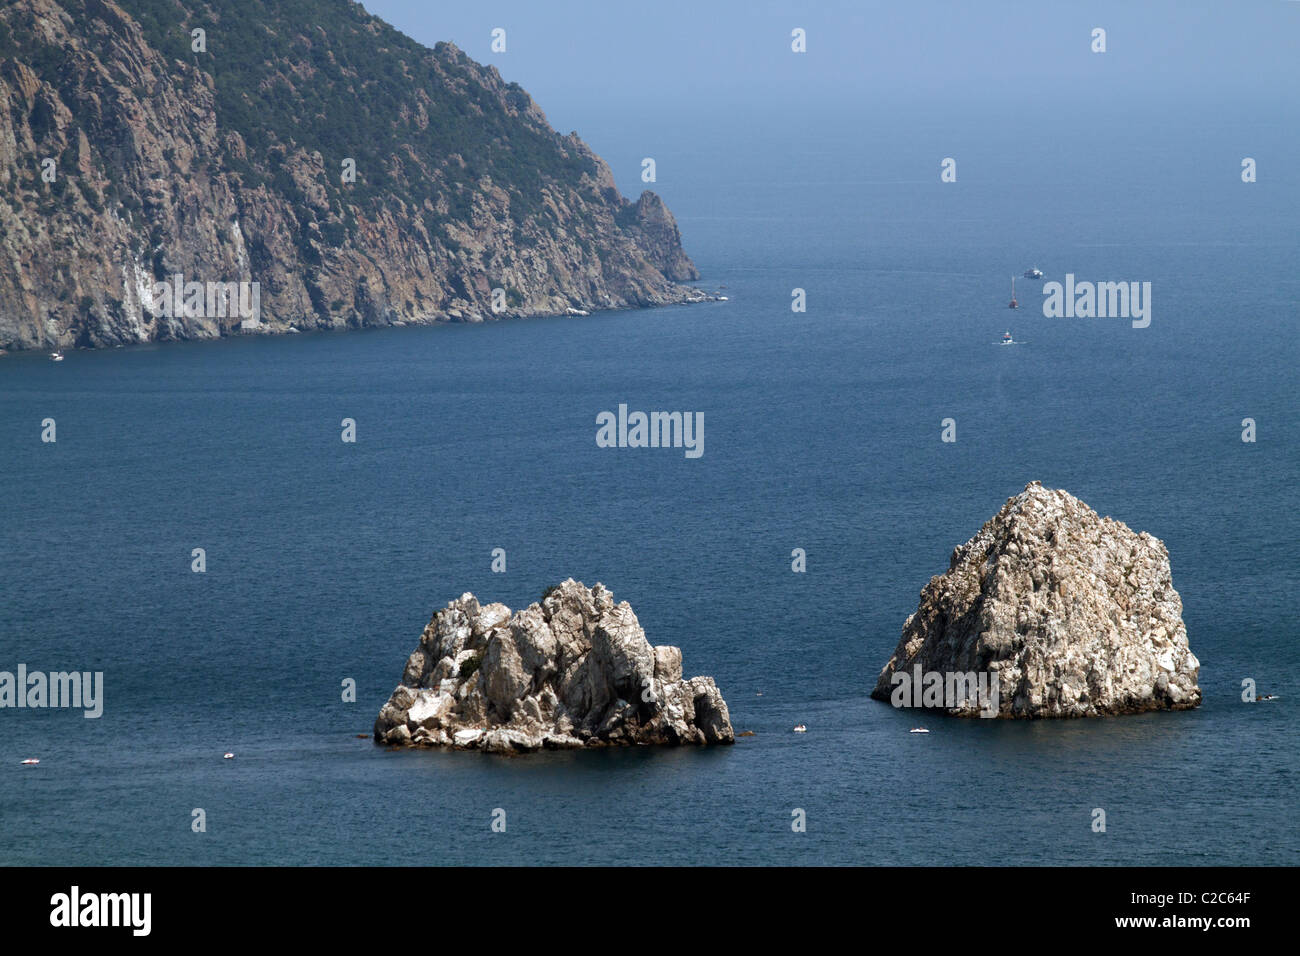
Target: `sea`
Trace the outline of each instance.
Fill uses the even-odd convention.
[[[1111,865],[1296,864],[1300,668],[1300,429],[1296,333],[1300,291],[1300,125],[1262,105],[1131,110],[1081,99],[1009,126],[1002,111],[865,104],[790,112],[762,108],[596,117],[584,134],[633,198],[651,139],[658,181],[714,303],[567,317],[224,340],[0,357],[0,670],[103,672],[103,711],[0,709],[0,863],[29,865],[234,864]],[[1032,480],[1068,490],[1098,511],[1166,542],[1204,697],[1197,711],[1073,721],[962,720],[894,708],[868,696],[925,584],[1004,502]],[[369,733],[432,612],[465,592],[519,609],[570,576],[630,602],[652,643],[680,646],[686,674],[714,676],[742,738],[732,747],[493,755],[384,749]],[[619,408],[703,413],[704,451],[598,447],[596,416]],[[1151,282],[1151,319],[1045,317],[1044,283],[1075,280]],[[1257,160],[1258,181],[1242,182],[1242,158]]]

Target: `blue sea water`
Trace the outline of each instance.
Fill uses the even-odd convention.
[[[1282,170],[1300,145],[1294,117],[1235,110],[1133,116],[1083,104],[1012,134],[992,115],[860,108],[833,114],[667,115],[583,131],[616,170],[634,169],[653,133],[660,183],[710,291],[724,284],[728,302],[570,318],[231,340],[0,359],[0,669],[104,671],[103,718],[66,711],[0,710],[0,864],[814,864],[1294,864],[1300,856],[1296,829],[1300,463],[1296,397],[1300,185]],[[1008,497],[1034,479],[1069,490],[1096,509],[1166,541],[1205,698],[1199,711],[1071,723],[925,719],[867,698],[923,585]],[[466,591],[519,608],[565,577],[606,585],[634,607],[652,643],[681,646],[687,674],[714,675],[745,738],[729,749],[547,753],[509,759],[469,753],[389,752],[365,739],[432,610]],[[1039,283],[1017,280],[1021,310],[1008,311],[1009,279],[1032,265],[1054,278],[1151,281],[1153,321],[1043,318]],[[704,412],[705,454],[596,447],[595,416],[618,407]],[[1243,678],[1281,699],[1242,704]],[[1243,155],[1260,160],[1260,182],[1239,181]],[[958,182],[939,183],[939,159],[957,158]],[[807,574],[791,573],[791,549],[807,550]],[[191,549],[206,549],[207,573],[191,573]],[[358,442],[340,441],[341,419],[356,419]],[[507,549],[507,573],[489,571],[495,547]],[[45,417],[57,420],[57,443],[39,441]],[[942,419],[956,419],[957,442],[940,442]],[[793,288],[806,289],[807,312],[790,311]],[[1107,832],[1092,832],[1092,809],[1106,809]],[[807,833],[792,832],[792,810],[807,811]],[[489,829],[495,808],[507,810],[506,833]],[[1258,442],[1240,440],[1246,417],[1257,421]],[[340,700],[344,679],[356,680],[357,703]],[[206,811],[207,832],[191,832],[193,809]]]

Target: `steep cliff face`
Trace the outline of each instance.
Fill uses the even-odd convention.
[[[1097,513],[1069,493],[1032,482],[988,521],[976,536],[953,552],[948,572],[933,578],[921,593],[918,609],[906,622],[896,650],[879,675],[872,697],[895,701],[913,673],[997,675],[991,717],[1079,717],[1194,708],[1200,704],[1199,661],[1190,649],[1179,595],[1172,583],[1168,551],[1160,540]],[[933,705],[958,715],[974,716],[981,708],[937,695]]]
[[[256,283],[260,331],[350,327],[401,322],[461,321],[702,300],[704,294],[678,283],[699,277],[684,253],[673,216],[652,192],[631,203],[618,193],[609,169],[575,134],[556,134],[526,92],[446,43],[427,50],[347,0],[15,0],[0,7],[0,348],[95,346],[224,335],[247,325],[233,303],[168,296],[162,284]]]

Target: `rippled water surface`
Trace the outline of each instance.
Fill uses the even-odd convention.
[[[0,863],[1296,863],[1295,818],[1300,427],[1296,419],[1297,189],[1275,178],[1245,188],[1216,147],[1248,120],[1165,121],[1136,165],[1131,140],[1028,133],[1012,162],[997,129],[977,122],[886,139],[902,117],[864,117],[799,138],[739,119],[696,123],[659,167],[688,171],[662,186],[704,279],[729,302],[588,317],[221,341],[0,359],[0,668],[103,670],[104,717],[46,711],[0,711]],[[1034,478],[1167,542],[1205,697],[1199,712],[1065,723],[927,720],[928,737],[906,733],[919,719],[866,697],[922,587],[990,514]],[[565,576],[605,585],[633,605],[651,641],[682,646],[687,674],[714,675],[745,738],[727,749],[540,754],[511,760],[469,753],[386,752],[365,738],[431,611],[466,590],[519,608]],[[1053,278],[1152,281],[1153,321],[1044,319],[1039,284],[1019,280],[1020,311],[1008,311],[1009,276],[1035,264]],[[624,402],[639,409],[704,411],[705,453],[596,448],[595,414]],[[593,137],[602,153],[640,155],[632,129]],[[1295,126],[1255,131],[1278,154],[1296,155]],[[962,156],[960,183],[940,186],[936,156]],[[1281,700],[1243,705],[1240,682],[1249,676]],[[807,549],[808,573],[791,573],[791,549]],[[494,547],[507,549],[508,573],[489,572]],[[44,417],[57,419],[57,444],[39,442]],[[357,444],[340,442],[342,418],[357,420]],[[958,442],[940,443],[940,421],[956,419]],[[489,831],[493,809],[507,809],[507,833]],[[790,312],[793,288],[807,290],[807,313]],[[207,573],[189,571],[194,547],[206,549]],[[1239,440],[1245,417],[1259,423],[1256,444]],[[1089,829],[1095,807],[1107,809],[1107,833]],[[343,679],[356,679],[357,703],[340,702]],[[807,810],[807,833],[791,832],[793,809]],[[191,810],[202,807],[208,832],[191,833]],[[995,345],[1008,329],[1022,346]]]

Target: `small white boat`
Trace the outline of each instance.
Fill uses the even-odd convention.
[[[40,760],[35,758],[28,758],[21,761],[22,765],[36,765],[40,763]]]
[[[1013,339],[1010,331],[1005,331],[1001,341],[1000,345],[1013,345],[1018,344]]]
[[[228,752],[224,754],[224,759],[233,759],[235,755],[233,752]]]
[[[793,727],[793,732],[798,733],[807,733],[807,726],[804,724],[800,724]]]
[[[912,728],[909,733],[916,734],[928,734],[930,731],[924,728]]]
[[[1040,279],[1044,277],[1044,273],[1040,270],[1036,268],[1031,268],[1026,270],[1023,274],[1024,278],[1035,279]]]
[[[64,360],[64,356],[61,352],[57,350],[50,353],[50,359],[56,362],[60,362]]]

